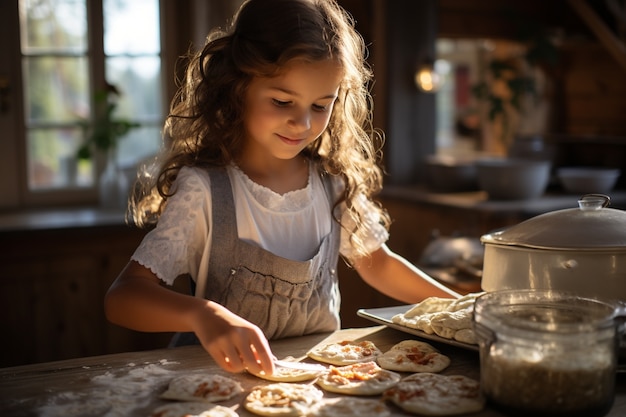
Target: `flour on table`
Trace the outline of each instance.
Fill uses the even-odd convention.
[[[55,394],[47,399],[47,403],[39,408],[39,417],[80,417],[85,416],[122,417],[130,415],[133,409],[145,407],[150,403],[154,391],[166,386],[169,381],[176,372],[164,367],[175,363],[164,359],[156,363],[151,363],[140,365],[133,363],[127,364],[123,372],[112,372],[108,371],[91,379],[92,386],[87,389],[82,389],[78,387],[76,391],[68,391]]]

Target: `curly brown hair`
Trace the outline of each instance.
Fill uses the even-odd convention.
[[[172,186],[180,169],[185,166],[225,166],[237,159],[242,149],[244,134],[243,116],[245,91],[253,77],[274,77],[294,59],[316,62],[331,59],[340,63],[344,75],[327,129],[302,152],[317,162],[327,174],[343,178],[346,190],[337,204],[344,201],[355,225],[350,231],[351,241],[358,254],[366,254],[363,243],[365,231],[353,203],[360,193],[371,199],[382,188],[382,172],[379,166],[383,135],[372,126],[372,100],[369,90],[374,76],[366,60],[367,49],[361,36],[355,29],[352,17],[333,0],[248,0],[241,6],[229,28],[215,30],[210,33],[202,50],[190,55],[184,79],[172,103],[165,127],[166,145],[156,163],[152,176],[148,169],[140,180],[130,204],[129,216],[139,227],[156,222],[168,198],[173,193]],[[378,205],[383,223],[388,226],[389,219],[385,211]]]

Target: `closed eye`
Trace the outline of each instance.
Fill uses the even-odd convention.
[[[315,104],[312,106],[314,110],[320,112],[324,112],[328,110],[329,106],[330,105],[321,106],[323,105],[317,105]]]
[[[291,102],[289,101],[283,101],[276,99],[272,99],[273,104],[279,107],[285,107],[291,104]]]
[[[332,101],[331,103],[330,103],[326,105],[313,104],[312,107],[314,111],[319,112],[326,112],[333,103]],[[275,106],[280,107],[287,107],[291,105],[292,105],[292,101],[285,101],[276,99],[272,99],[272,102]]]
[[[329,102],[325,105],[313,104],[313,108],[315,111],[322,112],[326,112],[330,110],[337,99],[336,96],[334,99]]]

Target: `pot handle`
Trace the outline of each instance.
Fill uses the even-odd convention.
[[[606,195],[602,194],[585,194],[578,200],[579,208],[584,211],[588,211],[599,210],[606,207],[610,205],[610,197]]]
[[[614,317],[617,323],[618,327],[618,331],[620,334],[624,334],[626,330],[626,302],[619,301],[616,306]]]

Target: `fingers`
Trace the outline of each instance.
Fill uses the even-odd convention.
[[[254,374],[274,374],[274,357],[269,349],[269,346],[266,345],[261,348],[257,348],[253,345],[250,345],[250,350],[252,354],[252,358],[253,362],[248,362],[253,364],[252,366],[248,366],[247,370]]]
[[[261,345],[257,348],[254,344],[250,346],[255,357],[255,362],[259,367],[259,372],[263,372],[270,375],[274,373],[274,363],[275,357],[272,353],[267,339],[263,338],[264,339],[260,340]]]
[[[218,348],[214,353],[212,349],[208,351],[214,359],[218,365],[226,371],[236,373],[245,370],[245,365],[242,360],[238,351],[234,346],[227,346],[224,348]]]
[[[258,374],[263,373],[270,374],[274,373],[273,355],[266,338],[262,335],[255,334],[254,337],[234,338],[227,338],[217,341],[215,339],[205,348],[220,367],[229,372],[239,372],[246,370],[254,374]]]
[[[259,327],[248,321],[234,314],[219,304],[209,301],[202,305],[201,309],[195,310],[191,317],[191,325],[206,351],[211,355],[219,366],[230,372],[240,372],[246,369],[253,373],[273,373],[274,368],[270,346],[265,336]]]

